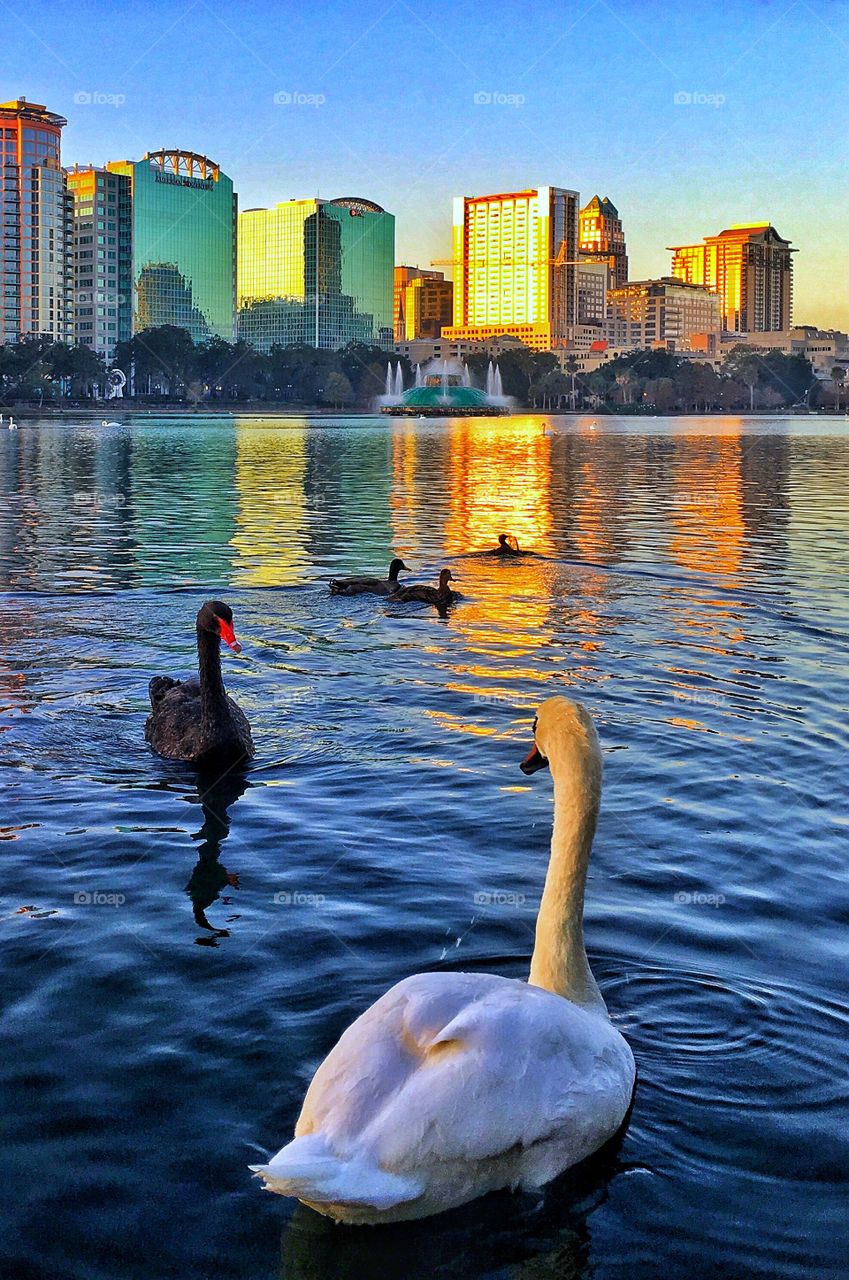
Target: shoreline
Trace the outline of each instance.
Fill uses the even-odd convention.
[[[390,416],[377,409],[331,410],[313,406],[301,408],[274,405],[264,408],[225,406],[212,407],[163,405],[156,407],[112,400],[92,407],[46,405],[41,407],[0,404],[0,412],[21,420],[41,419],[86,418],[108,421],[116,416],[198,418],[221,417],[299,419],[354,419],[361,418],[384,420]],[[755,418],[796,417],[800,418],[847,417],[847,411],[834,408],[810,410],[789,408],[724,411],[699,411],[660,413],[626,413],[600,409],[552,411],[529,407],[499,416],[503,422],[512,417],[579,418],[646,420],[673,418]],[[398,415],[399,420],[417,419],[417,415]],[[451,413],[439,416],[450,418],[460,416]]]

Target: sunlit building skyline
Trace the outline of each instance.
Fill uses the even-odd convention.
[[[700,245],[669,246],[673,254],[672,275],[688,283],[705,286],[720,297],[722,328],[727,331],[744,333],[780,331],[790,328],[792,320],[793,278],[792,248],[789,241],[783,239],[769,222],[732,225],[717,235],[706,237]]]
[[[133,313],[131,180],[127,174],[113,173],[101,168],[76,166],[67,173],[68,188],[73,198],[73,228],[74,342],[108,359],[113,357],[116,344],[131,338]]]
[[[106,170],[129,177],[132,212],[134,332],[161,325],[173,325],[187,330],[197,343],[217,336],[230,342],[234,337],[237,203],[231,179],[208,157],[184,149],[148,152],[140,161],[110,161]]]
[[[439,339],[443,327],[451,324],[453,313],[453,283],[445,278],[444,272],[403,265],[395,266],[394,279],[393,333],[395,342],[413,341],[421,339]]]
[[[485,338],[504,333],[514,334],[530,348],[541,350],[563,347],[577,318],[577,280],[579,192],[549,185],[519,191],[454,199],[453,229],[454,323],[442,331],[446,339]]]
[[[610,270],[612,287],[623,287],[628,281],[628,257],[622,221],[616,208],[608,197],[601,198],[597,195],[579,212],[579,250],[581,256],[593,261],[606,263]]]
[[[21,97],[0,105],[0,326],[0,342],[13,343],[29,335],[46,335],[55,341],[72,342],[72,282],[71,273],[72,205],[61,163],[61,138],[67,119]]]
[[[612,345],[617,348],[647,349],[660,348],[683,352],[697,351],[712,355],[718,351],[721,329],[719,297],[703,286],[689,284],[677,278],[629,282],[621,288],[611,289],[608,295],[607,332]]]
[[[395,217],[370,200],[346,197],[330,201],[311,198],[281,202],[271,208],[243,210],[238,221],[238,335],[259,350],[269,351],[274,344],[300,343],[335,350],[354,340],[389,347],[393,336],[393,301]]]

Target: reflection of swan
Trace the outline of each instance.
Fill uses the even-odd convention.
[[[535,746],[521,767],[528,774],[550,762],[555,785],[555,816],[550,858],[528,984],[487,974],[425,973],[401,981],[352,1024],[319,1068],[308,1090],[292,1141],[265,1166],[254,1167],[272,1191],[296,1197],[330,1217],[352,1223],[401,1221],[441,1212],[498,1188],[541,1186],[600,1147],[618,1131],[630,1105],[635,1073],[632,1051],[611,1024],[585,955],[582,924],[584,887],[601,790],[602,755],[591,719],[581,706],[559,696],[542,704],[535,727]]]
[[[529,1197],[499,1192],[440,1219],[438,1232],[428,1220],[376,1226],[367,1231],[334,1223],[303,1206],[298,1206],[282,1235],[281,1277],[287,1280],[370,1280],[433,1280],[433,1276],[461,1276],[466,1280],[481,1280],[494,1274],[575,1280],[584,1276],[589,1244],[588,1218],[607,1198],[609,1181],[622,1170],[619,1155],[620,1137],[551,1185],[542,1199],[535,1195],[529,1214]],[[505,1269],[506,1259],[512,1260],[509,1272]]]
[[[239,889],[238,873],[228,872],[220,861],[221,846],[230,830],[229,807],[244,793],[248,784],[244,776],[229,771],[222,778],[215,774],[208,778],[198,777],[198,799],[203,808],[204,822],[196,838],[200,840],[197,863],[186,886],[186,890],[193,904],[193,913],[196,924],[210,935],[197,938],[200,945],[217,945],[217,938],[229,936],[229,929],[213,926],[206,917],[206,910],[218,899],[220,892],[228,886]]]

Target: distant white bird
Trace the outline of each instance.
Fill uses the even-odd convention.
[[[263,1166],[252,1166],[270,1191],[297,1198],[327,1216],[347,1223],[378,1223],[420,1218],[452,1208],[500,1187],[540,1187],[614,1137],[628,1112],[635,1079],[634,1058],[627,1043],[611,1023],[585,954],[582,923],[585,881],[601,793],[602,755],[592,720],[580,705],[558,696],[541,704],[534,730],[534,747],[522,765],[525,774],[549,764],[554,778],[555,812],[550,861],[536,927],[536,942],[527,983],[491,974],[441,971],[417,974],[398,983],[350,1026],[316,1072],[305,1099],[293,1140]]]
[[[119,427],[121,424],[115,421],[102,420],[102,427]]]
[[[13,420],[13,416],[10,414],[9,416],[8,429],[14,431],[18,430],[18,424]]]

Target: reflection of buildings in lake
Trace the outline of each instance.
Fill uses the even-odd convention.
[[[390,444],[383,423],[347,427],[341,430],[313,423],[308,436],[305,490],[308,509],[312,516],[307,547],[314,562],[351,572],[386,571],[392,551],[403,555],[409,548],[395,544],[389,515],[391,482]]]
[[[450,487],[450,507],[446,530],[446,550],[451,554],[462,554],[494,546],[499,532],[508,531],[516,535],[521,546],[545,555],[552,552],[551,477],[551,437],[542,434],[539,419],[515,417],[505,421],[455,419],[450,426],[448,466]]]
[[[305,493],[307,423],[304,419],[282,425],[236,418],[234,423],[235,439],[235,484],[237,504],[232,545],[235,551],[234,568],[247,583],[266,586],[293,585],[307,578],[307,559],[305,544],[307,503]]]
[[[742,507],[741,462],[744,442],[739,435],[730,437],[724,435],[680,439],[676,441],[672,480],[670,520],[673,532],[669,542],[669,555],[674,562],[685,569],[736,581],[743,555],[746,535]]]
[[[142,585],[156,587],[176,582],[217,582],[228,578],[231,564],[230,540],[233,534],[234,504],[233,494],[234,434],[228,421],[225,425],[202,425],[158,424],[153,431],[141,422],[130,437],[131,456],[130,469],[137,564],[133,578]]]
[[[562,434],[555,438],[552,455],[554,519],[560,554],[570,558],[613,564],[624,558],[628,544],[627,518],[629,497],[634,483],[630,470],[633,464],[635,452],[630,439],[583,430],[585,420],[576,421],[578,432],[573,435]]]

